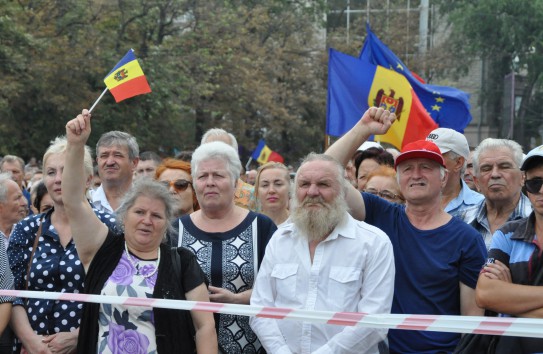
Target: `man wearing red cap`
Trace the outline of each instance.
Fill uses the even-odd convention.
[[[461,315],[482,315],[483,311],[476,304],[474,290],[480,270],[485,261],[486,249],[481,237],[472,227],[445,212],[441,205],[441,193],[447,181],[448,173],[440,150],[432,141],[421,140],[405,145],[395,163],[400,188],[406,200],[406,205],[393,204],[376,196],[365,193],[350,205],[355,216],[381,229],[389,236],[394,248],[396,272],[394,298],[391,312],[403,314]],[[353,128],[328,149],[326,153],[345,163],[356,148],[372,134],[379,135],[386,133],[395,119],[395,115],[380,108],[371,107]],[[453,352],[461,334],[440,332],[389,330],[390,353],[420,353]]]

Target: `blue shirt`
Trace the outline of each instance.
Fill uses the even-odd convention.
[[[539,253],[540,251],[536,242],[535,221],[535,216],[533,212],[529,217],[506,223],[503,227],[496,231],[493,235],[488,256],[489,259],[498,260],[505,264],[510,270],[511,274],[512,284],[533,285],[537,274],[541,269],[537,267],[533,258],[534,252]],[[519,337],[519,344],[523,353],[539,353],[543,352],[543,339],[539,338],[525,338]],[[509,316],[506,313],[501,316]],[[538,286],[543,285],[538,282]]]
[[[445,208],[445,212],[449,213],[450,215],[455,216],[461,219],[466,222],[464,219],[465,211],[470,208],[474,207],[484,200],[484,196],[481,194],[469,188],[465,182],[461,179],[462,188],[458,196],[454,199],[449,202]]]
[[[488,220],[486,205],[485,200],[483,200],[477,205],[471,207],[465,210],[462,219],[476,229],[482,236],[487,249],[489,249],[491,242],[492,234]],[[510,215],[507,221],[511,221],[521,219],[529,216],[532,211],[531,201],[522,193],[520,193],[520,198],[516,207]]]
[[[363,193],[366,212],[366,222],[383,230],[389,237],[394,248],[396,274],[392,313],[407,314],[460,315],[460,282],[470,287],[475,288],[480,270],[486,260],[486,249],[480,235],[471,227],[454,216],[448,223],[433,230],[419,230],[410,223],[405,210],[405,206],[392,203],[371,194]],[[389,340],[391,353],[421,353],[452,352],[460,338],[460,334],[454,333],[422,331],[389,330]]]

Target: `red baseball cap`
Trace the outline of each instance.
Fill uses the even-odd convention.
[[[432,160],[438,163],[443,167],[446,167],[440,150],[436,144],[430,141],[424,140],[419,140],[408,144],[404,146],[401,152],[398,156],[395,161],[395,170],[399,164],[407,160],[417,158],[424,158]]]

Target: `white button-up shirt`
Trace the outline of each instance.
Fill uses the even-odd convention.
[[[393,293],[395,269],[392,246],[386,234],[376,227],[355,220],[347,214],[342,221],[325,240],[317,245],[311,262],[308,240],[290,222],[278,229],[269,242],[251,297],[251,305],[342,312],[360,312],[373,314],[390,313]],[[386,337],[387,330],[354,326],[342,326],[287,320],[280,320],[252,317],[250,321],[251,326],[268,352],[275,353],[378,353],[377,344]]]
[[[105,192],[102,185],[100,185],[97,189],[90,192],[91,194],[91,200],[93,205],[97,210],[112,214],[114,211],[111,206],[108,200],[107,199]]]

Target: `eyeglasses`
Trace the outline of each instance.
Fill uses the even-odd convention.
[[[164,185],[167,188],[173,187],[174,188],[176,192],[182,192],[186,190],[188,186],[193,184],[191,182],[184,179],[178,179],[174,181],[160,181],[160,183]]]
[[[396,200],[398,199],[403,200],[403,198],[399,195],[393,193],[386,190],[382,191],[379,191],[375,189],[371,188],[367,189],[365,189],[364,192],[371,194],[376,195],[382,198],[392,200]]]
[[[543,178],[534,178],[529,180],[525,180],[525,186],[527,191],[533,194],[539,194],[542,186],[543,186]]]

